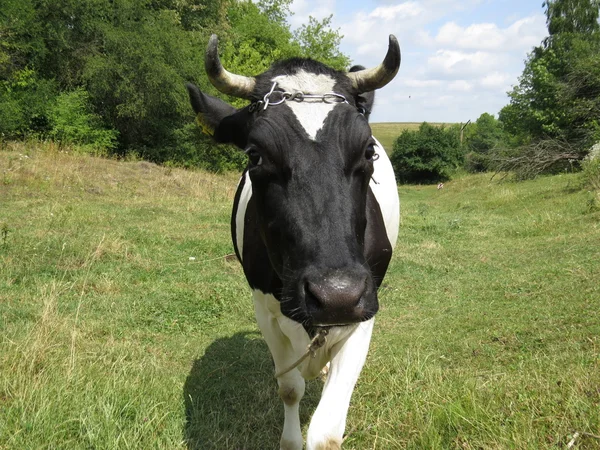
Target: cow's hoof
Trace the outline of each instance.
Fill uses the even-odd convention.
[[[303,446],[303,442],[301,438],[298,442],[298,440],[285,439],[281,439],[280,444],[280,450],[302,450]]]

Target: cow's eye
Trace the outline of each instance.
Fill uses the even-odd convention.
[[[374,144],[369,144],[365,151],[365,159],[369,161],[373,161],[376,153],[375,152]]]
[[[245,151],[249,159],[250,164],[253,166],[258,166],[262,164],[263,160],[262,161],[262,157],[260,154],[257,150],[253,148],[250,148]]]

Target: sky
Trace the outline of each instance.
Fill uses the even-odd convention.
[[[389,34],[394,34],[399,40],[402,56],[400,71],[394,80],[377,92],[371,122],[443,122],[448,123],[474,121],[484,112],[496,115],[502,107],[509,103],[508,91],[518,83],[527,54],[548,35],[541,0],[416,0],[407,1],[391,0],[294,0],[291,6],[292,15],[287,19],[294,29],[307,22],[309,15],[321,20],[333,13],[332,28],[338,29],[343,36],[340,47],[341,51],[350,57],[353,63],[369,67],[379,64],[387,52]]]

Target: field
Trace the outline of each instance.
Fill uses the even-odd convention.
[[[393,144],[396,138],[405,130],[409,130],[413,131],[418,129],[421,123],[400,122],[399,123],[389,122],[384,123],[370,123],[373,134],[381,143],[389,155],[393,149]],[[431,125],[444,125],[440,123],[431,123]]]
[[[257,331],[247,287],[232,251],[229,234],[230,206],[238,176],[186,171],[135,161],[115,161],[62,152],[49,144],[42,146],[15,144],[0,150],[0,449],[159,449],[276,450],[283,418],[267,347]],[[590,193],[581,187],[577,173],[519,183],[491,180],[489,175],[461,176],[438,191],[434,186],[401,186],[402,220],[399,242],[380,296],[381,304],[369,357],[352,399],[344,449],[565,449],[575,431],[580,433],[573,449],[600,449],[600,404],[600,211],[590,207]],[[309,382],[300,413],[306,426],[320,395],[321,381]]]

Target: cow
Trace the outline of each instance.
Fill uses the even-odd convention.
[[[214,34],[209,41],[205,57],[205,69],[212,84],[222,93],[248,100],[249,104],[240,110],[188,83],[189,97],[201,128],[219,143],[231,143],[243,150],[249,159],[235,194],[231,222],[231,231],[234,249],[251,290],[257,322],[274,361],[278,392],[284,406],[284,423],[279,447],[285,450],[302,450],[303,442],[299,413],[299,403],[305,391],[305,380],[318,377],[325,368],[328,372],[321,398],[309,424],[306,442],[307,450],[341,449],[351,395],[367,356],[376,312],[379,308],[377,292],[386,272],[398,234],[400,208],[397,187],[392,166],[383,148],[373,136],[367,119],[373,104],[374,92],[391,81],[399,69],[401,57],[397,39],[390,34],[388,50],[382,63],[369,70],[357,65],[348,72],[341,72],[308,58],[294,58],[274,63],[267,71],[253,78],[228,72],[218,57],[218,39]]]

